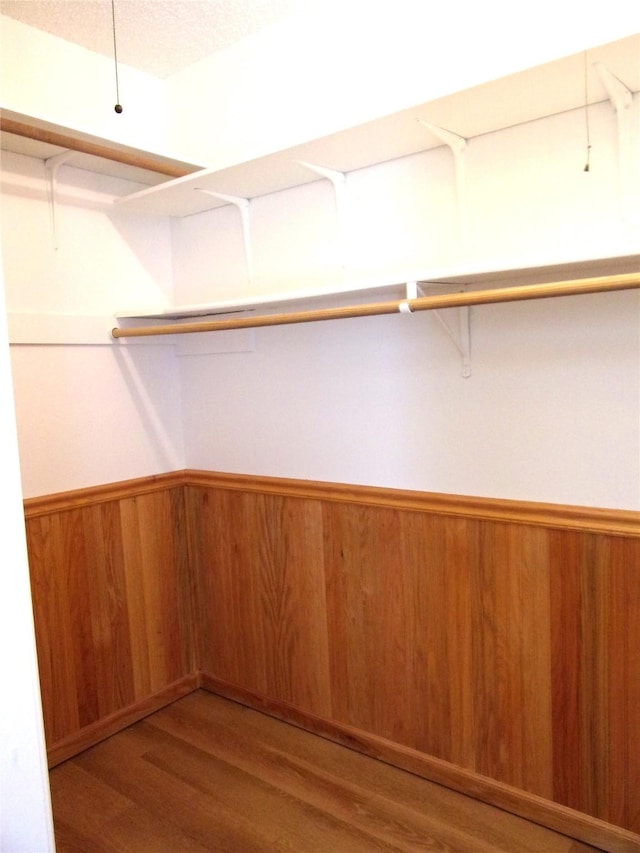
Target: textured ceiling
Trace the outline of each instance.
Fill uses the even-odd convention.
[[[315,0],[114,0],[117,54],[118,61],[163,78],[168,76],[205,57],[309,7]],[[112,9],[112,0],[0,0],[0,13],[109,57],[114,56]]]

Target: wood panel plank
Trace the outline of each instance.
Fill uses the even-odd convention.
[[[609,806],[608,819],[616,825],[627,826],[640,834],[640,667],[640,540],[616,539],[611,541],[610,564],[611,597],[610,603],[611,647],[608,691],[610,736],[607,746],[611,771],[609,781]]]
[[[183,568],[175,563],[178,547],[176,543],[171,495],[164,492],[157,492],[147,495],[137,496],[119,502],[124,536],[124,557],[133,659],[133,670],[136,698],[156,692],[166,685],[187,674],[191,656],[182,633],[185,603],[190,593],[180,585],[186,581]]]
[[[76,664],[78,658],[76,625],[73,619],[78,610],[73,593],[73,581],[70,586],[69,571],[73,561],[68,556],[68,543],[74,539],[65,534],[67,524],[73,526],[77,520],[77,515],[66,515],[62,518],[43,519],[40,525],[40,540],[30,559],[31,566],[35,562],[39,570],[33,594],[34,610],[37,615],[36,628],[36,640],[39,658],[46,659],[45,670],[49,676],[43,694],[45,733],[49,742],[64,736],[69,729],[76,729],[82,727],[81,706],[78,699],[82,685],[78,683]]]
[[[205,558],[196,559],[200,569],[199,586],[203,641],[202,667],[212,669],[231,682],[246,683],[256,690],[304,707],[311,705],[329,715],[328,640],[322,558],[323,551],[320,506],[316,502],[226,494],[209,494],[198,506],[197,528],[208,550]]]
[[[638,540],[583,536],[572,533],[555,533],[554,538],[555,562],[563,569],[554,573],[552,583],[552,641],[554,798],[572,807],[638,832],[640,797],[638,793],[639,752],[634,747],[640,731],[640,707],[638,685],[640,659],[635,648],[638,638],[638,578],[640,571]]]
[[[132,654],[125,581],[122,536],[119,508],[116,502],[89,506],[83,510],[86,545],[86,565],[84,572],[90,580],[88,587],[92,631],[91,646],[95,655],[98,682],[100,686],[97,694],[99,717],[104,718],[135,700],[134,684],[131,668],[113,663],[131,660]]]
[[[520,571],[519,608],[524,615],[520,635],[520,659],[518,663],[522,685],[522,752],[524,760],[521,785],[523,789],[551,799],[553,794],[552,707],[550,587],[552,567],[549,558],[549,537],[547,529],[531,528],[515,528],[520,531],[522,543],[519,551]]]

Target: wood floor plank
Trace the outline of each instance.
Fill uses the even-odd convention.
[[[416,777],[324,740],[249,709],[236,711],[225,721],[212,713],[211,699],[221,703],[221,710],[225,710],[224,699],[193,693],[184,703],[171,705],[153,717],[153,724],[204,749],[227,755],[229,761],[238,761],[254,774],[265,773],[275,784],[288,785],[300,796],[304,793],[325,809],[352,809],[349,820],[361,820],[370,826],[394,827],[390,838],[396,844],[418,835],[434,845],[415,849],[440,849],[437,844],[454,841],[456,850],[514,851],[513,832],[518,829],[518,851],[565,850],[567,843],[563,837],[554,845],[545,829]]]
[[[334,849],[350,853],[389,851],[397,848],[382,842],[372,834],[355,828],[337,818],[328,811],[318,808],[236,763],[229,762],[217,754],[213,755],[159,732],[147,731],[144,723],[122,734],[116,747],[112,746],[108,770],[116,785],[147,808],[155,808],[161,785],[171,801],[173,813],[182,821],[188,821],[196,837],[203,843],[215,838],[220,824],[230,826],[233,830],[230,844],[219,849],[246,850],[296,849],[298,837],[304,836],[306,850],[321,853]],[[117,767],[124,752],[128,752],[132,744],[139,757],[133,764],[138,779],[153,792],[154,803],[150,802],[148,790],[141,794],[137,793],[127,771],[118,773]]]
[[[227,700],[198,690],[51,771],[54,820],[59,853],[126,851],[162,853],[217,851],[224,853],[268,853],[272,851],[299,853],[375,853],[379,851],[462,853],[587,853],[596,849],[550,831]]]

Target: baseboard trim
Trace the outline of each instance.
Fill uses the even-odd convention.
[[[364,731],[304,712],[295,707],[221,680],[204,671],[200,675],[200,688],[257,710],[379,760],[553,830],[611,853],[636,853],[640,848],[640,835],[628,831],[569,808],[427,755]]]
[[[48,765],[50,769],[55,766],[104,740],[145,717],[183,697],[200,687],[200,673],[193,673],[168,685],[161,690],[145,698],[83,728],[47,748]]]

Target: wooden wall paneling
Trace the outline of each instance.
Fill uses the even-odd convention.
[[[273,647],[274,655],[270,676],[271,695],[301,707],[315,707],[320,715],[330,715],[331,707],[328,661],[328,635],[325,588],[323,570],[323,548],[321,504],[316,501],[303,501],[292,498],[268,498],[261,496],[250,501],[256,514],[255,525],[259,547],[251,550],[251,556],[257,563],[252,574],[260,584],[260,592],[267,617],[263,623],[263,642],[265,648]]]
[[[476,706],[474,699],[473,611],[474,607],[473,560],[480,526],[474,519],[454,518],[434,518],[429,520],[427,530],[434,527],[440,530],[439,536],[444,588],[443,620],[435,620],[443,634],[440,646],[447,651],[441,662],[438,656],[431,665],[437,667],[438,682],[435,686],[437,696],[448,690],[449,697],[439,719],[433,723],[448,732],[447,751],[433,752],[440,744],[425,744],[428,754],[439,755],[444,759],[460,767],[473,768],[477,766]],[[434,564],[431,558],[425,565],[425,571],[432,571]],[[437,613],[439,599],[433,599],[430,606]],[[430,534],[429,552],[433,552],[434,535]],[[420,515],[421,527],[425,528],[426,518]]]
[[[191,656],[181,630],[185,596],[188,592],[181,588],[179,567],[176,563],[177,544],[171,495],[164,490],[146,495],[121,500],[120,509],[123,532],[125,569],[129,608],[134,682],[137,699],[157,691],[188,673]]]
[[[519,635],[520,648],[519,677],[522,684],[522,741],[523,771],[520,787],[549,799],[553,799],[552,700],[551,656],[551,574],[554,569],[550,562],[549,531],[541,527],[512,525],[510,529],[512,538],[516,536],[520,544],[517,554],[520,569],[519,604],[524,615]]]
[[[556,568],[552,582],[553,636],[553,677],[554,797],[557,801],[640,833],[640,622],[640,539],[559,533],[553,536]]]
[[[264,706],[296,708],[305,717],[386,741],[637,832],[640,762],[630,746],[640,737],[639,601],[628,593],[638,588],[640,538],[623,535],[633,519],[609,534],[571,507],[563,530],[561,508],[533,520],[480,518],[477,500],[469,517],[462,503],[459,512],[383,505],[378,493],[372,505],[352,495],[315,494],[309,485],[297,500],[242,483],[246,488],[197,487],[196,532],[192,548],[205,561],[206,601],[202,616],[204,650],[201,667],[218,686],[226,684],[239,695],[261,696]],[[301,601],[306,622],[327,641],[327,658],[313,649],[297,626]],[[292,689],[294,669],[306,688]],[[328,669],[330,706],[327,711],[325,665]],[[311,529],[301,522],[311,512]],[[307,658],[307,668],[294,662]]]
[[[637,514],[556,508],[514,507],[504,502],[412,496],[388,491],[231,477],[201,474],[195,478],[139,481],[33,503],[26,520],[47,741],[59,760],[194,688],[200,675],[207,686],[414,770],[558,828],[576,826],[585,838],[610,837],[612,824],[627,846],[625,831],[640,832],[640,534]]]
[[[68,580],[63,544],[58,533],[59,520],[45,516],[27,520],[27,534],[36,638],[41,688],[45,736],[48,744],[56,741],[80,726],[79,711],[76,696],[76,674],[74,664],[74,640],[68,607],[69,594],[67,590]]]
[[[593,690],[606,691],[605,684],[597,675],[601,664],[600,651],[607,643],[606,625],[596,625],[598,605],[594,598],[596,584],[594,555],[595,539],[569,532],[553,534],[553,562],[556,569],[552,578],[552,592],[553,624],[552,653],[554,688],[553,696],[554,798],[573,808],[603,817],[601,808],[597,808],[595,793],[600,784],[599,779],[607,776],[604,764],[609,759],[604,755],[598,756],[597,746],[601,741],[599,701]],[[586,656],[595,654],[597,661],[588,660]]]
[[[198,612],[198,594],[195,573],[192,568],[188,517],[187,512],[185,488],[182,486],[169,490],[170,504],[170,515],[172,522],[172,556],[178,593],[177,597],[178,613],[178,641],[182,655],[181,668],[183,673],[197,673],[200,668],[200,654]]]
[[[107,497],[92,490],[91,499],[83,504],[78,495],[59,508],[54,500],[48,510],[40,500],[30,516],[28,503],[26,524],[45,729],[49,754],[63,758],[73,753],[74,738],[83,746],[100,737],[102,721],[110,733],[118,721],[157,708],[164,691],[171,700],[182,691],[178,684],[197,670],[193,646],[194,616],[193,590],[184,542],[185,520],[183,488],[157,486],[153,489]]]
[[[449,523],[412,512],[328,503],[325,507],[325,564],[329,617],[333,707],[334,719],[451,761],[453,751],[469,753],[472,728],[468,695],[471,676],[470,635],[469,631],[468,564],[464,558],[451,565],[446,554]]]
[[[473,700],[475,705],[476,755],[475,770],[487,776],[543,796],[550,794],[550,691],[548,645],[549,618],[548,579],[549,568],[545,544],[546,533],[530,527],[492,522],[481,522],[478,540],[479,550],[474,560],[473,625]]]
[[[375,694],[382,688],[378,681],[382,671],[382,661],[376,659],[373,636],[375,615],[372,610],[373,579],[378,570],[381,554],[375,546],[381,543],[381,529],[389,535],[388,510],[378,509],[371,513],[359,507],[335,507],[326,503],[323,508],[324,536],[324,551],[327,597],[332,705],[332,718],[344,722],[352,722],[355,727],[372,731],[375,727]],[[364,559],[363,550],[367,541],[371,544]],[[388,636],[388,642],[394,645],[394,637]]]
[[[264,660],[265,652],[261,638],[261,615],[259,603],[259,589],[251,573],[254,563],[248,559],[248,550],[253,546],[248,540],[254,535],[245,518],[243,495],[238,494],[209,492],[201,493],[191,489],[190,520],[195,530],[197,579],[199,600],[199,621],[202,647],[201,668],[231,683],[244,684],[261,693],[266,693],[267,683]]]
[[[221,679],[299,706],[317,708],[319,713],[330,715],[326,610],[322,565],[322,529],[319,502],[269,496],[190,489],[191,522],[196,528],[194,549],[199,576],[200,614],[202,637],[202,669]]]
[[[133,674],[128,662],[132,660],[131,633],[124,567],[122,532],[118,503],[111,502],[83,508],[85,543],[85,565],[78,568],[88,580],[89,608],[91,615],[92,637],[88,648],[92,650],[95,657],[98,685],[98,714],[95,719],[106,717],[135,700],[135,694]]]
[[[581,699],[579,707],[579,726],[584,773],[583,790],[584,802],[580,808],[605,820],[609,820],[609,786],[613,775],[623,771],[623,767],[616,767],[610,751],[609,686],[613,647],[613,627],[611,623],[611,604],[610,537],[584,535],[581,542],[579,570],[580,578],[581,644],[579,666],[579,674]]]
[[[610,735],[609,747],[613,771],[609,780],[609,820],[616,825],[627,826],[640,835],[640,539],[612,538],[610,553],[611,593],[610,621],[612,633],[611,638],[610,679],[608,687]]]
[[[549,577],[545,531],[471,520],[433,518],[425,514],[339,505],[325,507],[325,539],[334,719],[543,796],[551,795],[549,639]]]

